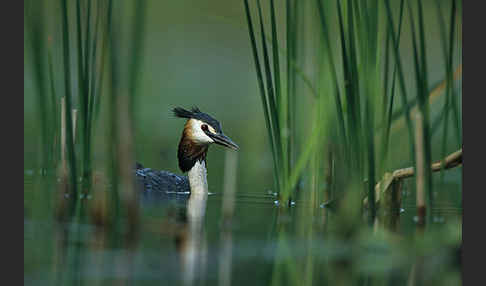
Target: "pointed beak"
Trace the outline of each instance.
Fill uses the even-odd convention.
[[[215,143],[232,149],[234,150],[238,150],[239,148],[237,144],[233,142],[230,138],[223,134],[213,134],[209,132],[208,132],[209,134],[208,135],[213,139]]]

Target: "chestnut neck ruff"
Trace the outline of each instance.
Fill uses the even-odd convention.
[[[197,161],[206,163],[206,156],[208,148],[208,144],[199,144],[194,142],[191,138],[191,129],[188,121],[185,126],[183,132],[179,145],[178,150],[178,157],[179,167],[183,173],[187,172],[194,166]]]

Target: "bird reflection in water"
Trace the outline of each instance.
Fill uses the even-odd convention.
[[[199,279],[204,279],[207,261],[207,245],[204,233],[204,222],[208,193],[192,193],[187,201],[186,216],[185,215],[186,222],[183,232],[176,236],[176,244],[180,258],[182,270],[182,278],[185,285],[192,285]]]

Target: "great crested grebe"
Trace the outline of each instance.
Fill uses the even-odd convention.
[[[144,168],[141,164],[137,163],[135,173],[137,178],[137,182],[142,186],[143,192],[158,193],[208,193],[206,162],[206,155],[210,144],[215,143],[236,150],[239,148],[233,141],[222,132],[221,125],[218,121],[209,115],[200,111],[196,106],[189,111],[179,107],[173,109],[174,114],[176,117],[188,119],[185,124],[179,144],[177,156],[180,170],[184,173],[188,172],[188,176],[182,176],[166,171],[155,170],[148,168]]]

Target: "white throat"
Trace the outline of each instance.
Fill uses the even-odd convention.
[[[205,162],[204,160],[201,161],[197,160],[193,167],[189,170],[188,175],[191,192],[192,193],[208,193],[207,176],[207,172]]]

